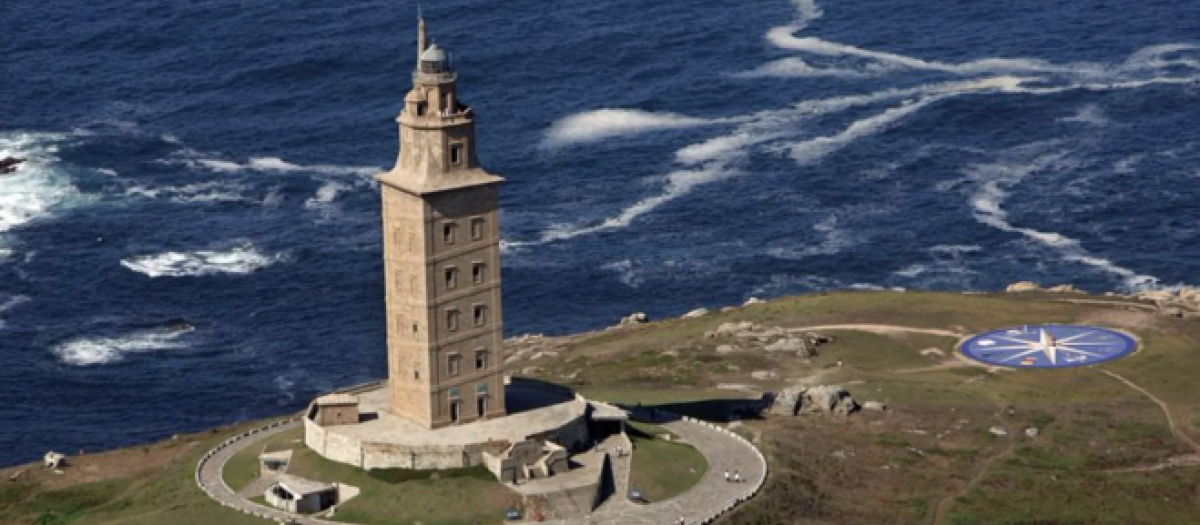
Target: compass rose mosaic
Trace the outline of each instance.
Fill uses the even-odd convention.
[[[1093,365],[1127,356],[1137,349],[1137,342],[1130,336],[1117,331],[1083,325],[1028,325],[995,330],[976,335],[963,342],[960,348],[965,357],[991,365],[1019,368],[1060,368]]]

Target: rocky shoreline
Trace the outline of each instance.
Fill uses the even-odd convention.
[[[1176,288],[1141,291],[1128,294],[1121,294],[1109,291],[1102,293],[1100,297],[1137,301],[1155,309],[1159,314],[1175,317],[1193,319],[1200,318],[1200,287],[1190,286],[1180,286]],[[1087,291],[1080,290],[1069,284],[1056,285],[1044,288],[1034,281],[1021,281],[1009,285],[1005,291],[1009,293],[1028,293],[1035,292],[1089,295]]]

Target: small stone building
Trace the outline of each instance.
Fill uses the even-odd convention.
[[[337,504],[338,488],[333,485],[285,474],[280,474],[276,480],[266,491],[264,495],[267,502],[274,507],[293,513],[312,513],[319,512]]]
[[[273,476],[285,472],[292,456],[292,450],[290,450],[262,453],[259,457],[260,465],[260,476]]]
[[[500,481],[515,483],[520,480],[547,477],[565,472],[569,469],[569,454],[565,448],[552,442],[530,439],[513,444],[499,454],[483,451],[484,464]]]
[[[359,423],[359,400],[357,396],[350,394],[329,394],[315,399],[313,409],[315,413],[313,419],[318,425],[327,426],[355,424]]]

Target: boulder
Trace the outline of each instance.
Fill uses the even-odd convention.
[[[800,339],[790,337],[778,340],[764,347],[767,352],[784,352],[795,353],[797,357],[808,358],[812,357],[816,354],[814,349]]]
[[[757,380],[767,380],[774,379],[777,375],[776,371],[768,370],[756,370],[751,373],[752,377]]]
[[[44,457],[44,463],[47,469],[59,469],[66,465],[66,455],[52,451],[48,451]]]
[[[635,312],[621,319],[618,325],[622,327],[634,326],[647,323],[649,322],[649,318],[647,314],[643,312]]]
[[[25,162],[25,159],[10,157],[5,157],[0,160],[0,175],[9,174],[14,172],[19,168],[21,163]]]
[[[736,310],[736,307],[730,306],[725,306],[720,309],[720,313],[725,313],[730,312]]]
[[[1024,292],[1037,291],[1041,289],[1037,283],[1029,281],[1022,281],[1011,284],[1006,288],[1006,292]]]
[[[862,404],[862,408],[865,410],[876,411],[885,411],[887,408],[886,404],[876,401],[867,401]]]
[[[1035,427],[1027,427],[1024,432],[1027,437],[1033,439],[1038,437],[1039,433],[1039,429]]]
[[[1002,437],[1008,434],[1006,430],[1002,427],[994,426],[989,429],[989,433],[993,434],[993,435]]]
[[[812,387],[800,386],[788,387],[777,393],[774,401],[769,411],[770,414],[791,415],[813,413],[838,414],[849,414],[857,411],[860,407],[843,387],[836,385],[821,385]]]
[[[695,318],[701,317],[708,314],[709,310],[705,308],[697,308],[682,315],[682,318],[686,319]]]
[[[749,306],[759,304],[763,304],[767,302],[756,297],[751,297],[744,302],[742,306]]]
[[[768,412],[772,414],[794,416],[799,412],[801,401],[801,397],[807,388],[803,386],[793,386],[785,388],[777,393],[771,406]]]
[[[1084,293],[1072,285],[1068,284],[1061,284],[1060,285],[1052,286],[1046,290],[1050,292],[1061,293]]]
[[[744,336],[755,331],[760,327],[749,321],[734,323],[723,323],[714,331],[710,333],[714,336]]]
[[[725,355],[736,352],[737,350],[736,348],[730,345],[718,345],[716,348],[716,353],[720,355]]]
[[[847,414],[855,412],[859,408],[858,404],[854,401],[847,390],[838,385],[825,385],[811,387],[805,392],[802,400],[807,406],[801,406],[801,413],[814,412],[820,412],[832,414]]]

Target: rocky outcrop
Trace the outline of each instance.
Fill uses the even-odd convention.
[[[756,297],[752,297],[743,303],[743,306],[750,306],[758,304],[765,304],[766,301]]]
[[[867,401],[862,404],[862,408],[865,410],[874,411],[885,411],[887,408],[886,404],[876,401]]]
[[[1009,285],[1005,291],[1010,293],[1015,292],[1023,292],[1038,291],[1042,289],[1038,283],[1029,281],[1021,281]]]
[[[1083,291],[1070,284],[1060,284],[1049,288],[1045,291],[1059,293],[1084,293]]]
[[[794,386],[786,388],[778,392],[768,413],[780,415],[792,415],[812,413],[835,414],[850,414],[856,412],[860,407],[844,387],[837,385],[820,385],[816,386]]]
[[[792,337],[787,337],[776,341],[764,347],[767,352],[783,352],[794,353],[797,357],[806,358],[810,358],[816,355],[815,348],[809,346],[804,340]]]
[[[709,310],[705,308],[698,308],[684,314],[681,318],[688,319],[701,317],[708,314]]]
[[[15,172],[26,159],[11,157],[6,157],[0,160],[0,175],[10,174]]]
[[[647,314],[643,312],[635,312],[621,319],[617,326],[620,327],[630,327],[648,323],[649,322],[649,318]]]

